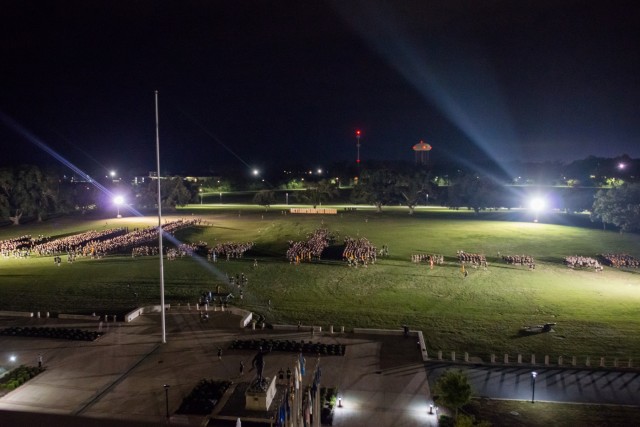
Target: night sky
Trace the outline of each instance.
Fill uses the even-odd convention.
[[[636,1],[474,1],[199,1],[5,1],[0,1],[0,164],[53,161],[17,127],[33,135],[80,168],[94,174],[112,168],[122,172],[155,170],[155,132],[154,91],[159,90],[161,162],[164,170],[179,173],[199,173],[224,169],[276,168],[298,163],[311,167],[325,167],[335,161],[356,161],[355,129],[362,129],[361,160],[413,159],[411,147],[422,139],[433,145],[432,159],[456,158],[469,162],[485,157],[497,160],[575,160],[591,155],[613,158],[624,153],[640,158],[640,4]]]

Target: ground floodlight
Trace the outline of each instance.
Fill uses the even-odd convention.
[[[115,196],[113,200],[117,207],[117,218],[121,218],[120,210],[120,206],[124,203],[124,197],[122,196]]]
[[[539,211],[544,209],[546,205],[546,202],[544,198],[540,197],[533,197],[535,198],[531,199],[530,204],[531,209],[535,211]]]

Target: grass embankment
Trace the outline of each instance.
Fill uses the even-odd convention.
[[[284,215],[277,208],[267,212],[230,207],[225,211],[198,211],[211,225],[188,229],[177,234],[179,239],[192,242],[205,241],[211,246],[223,241],[255,241],[254,250],[241,260],[221,261],[214,265],[188,258],[164,263],[167,303],[194,303],[202,290],[215,290],[216,285],[227,287],[225,276],[245,273],[249,280],[243,301],[235,300],[238,305],[265,314],[269,322],[303,323],[329,326],[398,328],[405,323],[424,331],[429,351],[465,351],[488,359],[488,354],[516,353],[558,356],[640,358],[640,272],[606,268],[603,273],[571,270],[562,265],[563,256],[576,254],[593,257],[602,252],[627,253],[639,257],[640,236],[567,226],[477,219],[472,214],[432,211],[407,215],[406,210],[377,214],[372,211],[359,211],[330,216]],[[24,260],[0,259],[0,309],[43,311],[121,312],[141,303],[159,302],[157,258],[132,258],[128,256],[110,256],[100,260],[82,259],[55,267],[50,257]],[[0,228],[0,240],[24,234],[53,236],[125,225],[131,228],[157,224],[156,217],[137,219],[128,218],[91,221],[63,219],[17,228]],[[307,234],[322,226],[339,236],[327,253],[338,255],[320,262],[291,265],[284,257],[289,240],[305,240]],[[366,268],[348,268],[339,258],[343,237],[366,237],[377,246],[388,245],[391,255]],[[489,269],[468,269],[469,275],[464,279],[455,258],[457,250],[488,255]],[[538,263],[535,272],[520,266],[510,266],[498,259],[498,254],[532,254]],[[416,265],[410,262],[412,253],[438,253],[446,256],[446,264],[430,270],[428,264]],[[522,326],[557,321],[556,332],[523,337],[517,332]],[[258,267],[253,269],[253,259],[258,259]],[[487,218],[501,218],[499,212]],[[273,301],[269,312],[267,301]]]

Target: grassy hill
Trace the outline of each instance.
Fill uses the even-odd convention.
[[[561,224],[576,218],[560,216],[543,220],[554,220],[556,224],[530,222],[527,213],[498,212],[478,217],[470,213],[426,208],[408,216],[406,209],[388,209],[380,215],[369,209],[322,216],[285,214],[278,207],[270,210],[232,206],[216,209],[205,206],[179,212],[185,216],[196,215],[205,219],[206,225],[181,231],[176,237],[182,241],[216,243],[230,241],[254,241],[254,249],[243,259],[211,263],[194,257],[164,262],[167,303],[195,303],[200,293],[220,285],[238,296],[238,288],[230,288],[225,276],[243,273],[249,278],[242,302],[236,298],[236,304],[264,315],[269,323],[301,323],[328,326],[400,328],[403,323],[424,331],[429,350],[467,352],[487,358],[490,353],[524,354],[577,356],[633,358],[640,361],[640,337],[635,333],[640,327],[640,271],[607,268],[601,273],[568,269],[561,263],[565,255],[595,256],[601,253],[627,253],[640,258],[640,236]],[[159,303],[159,271],[157,258],[135,258],[112,255],[99,260],[83,259],[56,267],[51,257],[20,259],[0,259],[0,309],[112,313],[123,312],[139,304]],[[158,224],[155,217],[98,220],[62,218],[39,224],[0,228],[0,240],[25,234],[60,236],[93,229],[98,230],[120,226],[138,227]],[[327,228],[338,237],[322,261],[292,266],[284,256],[290,240],[305,240],[307,234],[320,227]],[[366,268],[349,268],[339,257],[344,236],[365,237],[377,246],[388,245],[391,255]],[[457,250],[486,254],[489,264],[488,270],[469,268],[465,279],[455,258]],[[527,254],[536,257],[537,269],[509,265],[500,260],[497,254]],[[410,255],[421,253],[443,254],[447,264],[430,269],[428,264],[413,265]],[[557,321],[554,333],[525,336],[518,333],[522,326]]]

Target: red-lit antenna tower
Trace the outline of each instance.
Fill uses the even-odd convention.
[[[356,130],[356,137],[357,145],[356,143],[357,151],[357,159],[356,161],[359,167],[360,161],[360,142],[361,132],[360,130]]]

